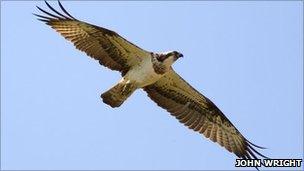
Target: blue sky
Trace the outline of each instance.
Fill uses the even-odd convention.
[[[177,120],[150,100],[142,90],[137,91],[119,108],[113,109],[101,102],[100,94],[115,84],[120,78],[120,74],[106,69],[74,47],[52,29],[35,19],[32,13],[37,13],[35,6],[46,7],[43,2],[6,2],[1,3],[1,169],[192,169],[209,170],[234,169],[235,156],[216,144],[180,124]],[[176,50],[184,53],[184,58],[174,64],[174,68],[182,77],[216,104],[243,134],[251,141],[259,145],[268,147],[263,153],[273,158],[303,158],[303,5],[301,1],[285,2],[280,1],[262,2],[253,1],[207,2],[117,2],[66,2],[62,4],[76,18],[114,30],[130,41],[149,51],[161,51]],[[56,8],[58,3],[51,2]]]

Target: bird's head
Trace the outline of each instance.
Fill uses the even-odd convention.
[[[157,56],[157,60],[167,65],[172,65],[175,61],[181,57],[183,57],[183,54],[179,52],[175,51],[171,51],[163,53],[162,53]]]

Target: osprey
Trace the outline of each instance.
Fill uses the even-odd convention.
[[[165,109],[187,127],[202,134],[213,141],[226,148],[229,152],[233,152],[237,157],[245,159],[257,159],[256,154],[262,157],[267,158],[267,157],[258,152],[254,147],[263,149],[264,147],[257,146],[246,139],[228,119],[215,104],[196,90],[174,71],[171,65],[184,55],[176,51],[160,53],[149,52],[140,48],[122,37],[115,32],[102,27],[96,26],[76,19],[65,10],[60,2],[58,1],[59,6],[63,13],[58,12],[46,2],[45,3],[54,13],[50,13],[37,6],[38,9],[47,16],[35,14],[39,20],[44,22],[58,32],[65,38],[73,43],[76,48],[84,52],[89,56],[99,61],[99,63],[113,70],[120,71],[122,75],[121,79],[117,84],[101,95],[103,102],[113,107],[119,107],[136,89],[142,89],[147,92],[148,96],[159,106]]]

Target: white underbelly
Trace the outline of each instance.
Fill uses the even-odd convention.
[[[150,60],[145,60],[147,61],[143,61],[142,65],[137,66],[132,69],[124,76],[124,80],[126,81],[128,80],[136,83],[138,87],[144,87],[153,83],[160,79],[163,76],[155,73],[153,68],[152,63]]]

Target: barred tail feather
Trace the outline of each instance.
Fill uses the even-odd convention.
[[[130,83],[119,83],[104,93],[100,95],[103,100],[103,102],[111,106],[112,108],[121,106],[126,99],[137,89],[135,85],[133,85]]]

